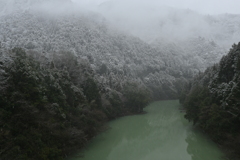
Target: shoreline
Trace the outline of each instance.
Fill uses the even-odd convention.
[[[144,111],[143,112],[137,113],[128,113],[120,116],[113,119],[111,119],[105,122],[102,125],[99,129],[96,135],[87,140],[87,142],[84,147],[74,149],[74,151],[72,152],[66,153],[64,159],[65,160],[70,160],[74,158],[80,158],[84,156],[83,153],[87,146],[90,142],[91,141],[97,136],[102,133],[107,131],[112,128],[106,124],[109,122],[123,117],[129,116],[140,115],[146,114],[149,112]]]

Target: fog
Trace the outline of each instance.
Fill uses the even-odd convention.
[[[98,12],[105,17],[112,26],[136,36],[149,43],[153,43],[157,40],[161,39],[163,41],[184,41],[192,38],[203,37],[215,41],[219,44],[228,47],[233,43],[237,43],[239,35],[239,17],[231,14],[240,14],[238,7],[240,4],[237,0],[232,0],[228,1],[222,0],[200,0],[182,0],[181,2],[174,0],[165,1],[161,0],[141,0],[143,1],[135,0],[111,0],[107,1],[101,0],[94,0],[90,1],[80,0],[71,0],[75,3],[84,8]]]
[[[72,13],[93,13],[105,18],[107,25],[132,35],[138,37],[148,43],[154,43],[158,41],[170,42],[183,41],[198,37],[203,37],[211,41],[214,41],[229,48],[232,43],[237,43],[240,35],[240,16],[231,14],[240,14],[238,7],[240,4],[237,0],[228,0],[230,1],[222,0],[180,0],[182,1],[170,0],[166,1],[160,0],[111,0],[50,0],[10,0],[8,1],[0,0],[0,15],[7,14],[16,10],[27,10],[31,9],[38,12],[61,14]]]
[[[140,3],[150,5],[169,6],[171,7],[185,9],[189,9],[194,10],[200,13],[207,14],[220,14],[227,13],[236,14],[240,14],[239,5],[240,7],[240,1],[238,0],[227,0],[229,1],[223,0],[180,0],[182,1],[176,0],[167,0],[169,1],[161,0],[121,0],[121,2],[130,4],[138,4]],[[110,1],[112,0],[72,0],[72,1],[85,6],[86,7],[91,7],[99,5],[104,2]]]
[[[235,14],[240,3],[235,0],[207,0],[181,0],[176,1],[138,0],[112,0],[106,1],[94,0],[0,0],[0,123],[1,128],[0,137],[5,137],[0,140],[0,159],[65,159],[70,156],[68,152],[73,153],[86,146],[87,142],[106,127],[102,127],[105,122],[122,116],[143,113],[143,107],[147,105],[149,100],[161,100],[178,99],[188,106],[195,99],[203,98],[202,102],[206,102],[207,108],[201,103],[197,110],[204,114],[210,111],[211,115],[215,116],[232,117],[229,119],[221,119],[221,126],[226,127],[225,122],[238,122],[237,116],[240,112],[236,110],[240,102],[238,100],[230,109],[229,105],[239,99],[239,51],[240,45],[233,45],[228,56],[224,56],[234,43],[238,43],[240,35],[240,15]],[[213,133],[226,129],[211,121],[216,118],[207,115],[202,118],[210,118],[206,123],[199,119],[203,125],[217,126]],[[199,118],[196,113],[185,116],[194,120]],[[236,126],[232,125],[230,130],[237,130]],[[222,112],[221,108],[226,108],[228,112]],[[222,133],[217,136],[228,135],[230,133]],[[230,135],[230,143],[235,137]],[[240,142],[236,141],[235,147]],[[189,112],[194,109],[188,108]],[[210,93],[214,95],[211,99]],[[201,92],[201,96],[196,95]]]

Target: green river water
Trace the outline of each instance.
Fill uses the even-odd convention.
[[[200,132],[198,130],[194,129],[191,123],[184,119],[184,113],[181,113],[179,109],[180,104],[176,101],[158,101],[160,102],[155,102],[146,107],[147,114],[122,117],[109,123],[110,129],[97,136],[92,140],[83,153],[81,153],[84,157],[73,158],[70,160],[222,160],[223,154],[213,142]]]

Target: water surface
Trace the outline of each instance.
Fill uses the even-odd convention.
[[[82,153],[84,157],[74,158],[70,160],[221,160],[223,155],[216,145],[204,135],[200,132],[192,127],[192,124],[183,118],[184,113],[179,112],[179,105],[178,101],[158,101],[160,102],[155,102],[146,107],[147,114],[123,117],[108,123],[111,129],[99,135],[91,141],[86,150]]]

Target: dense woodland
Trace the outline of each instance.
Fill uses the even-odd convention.
[[[198,126],[207,133],[218,143],[222,145],[227,148],[227,152],[233,159],[240,156],[239,152],[240,148],[240,104],[240,42],[238,45],[234,44],[227,55],[223,56],[219,63],[217,63],[211,67],[210,67],[204,72],[200,73],[188,84],[186,84],[187,91],[182,94],[180,100],[184,105],[186,109],[186,113],[185,118],[192,122]]]
[[[109,86],[103,86],[95,79],[94,74],[90,67],[90,64],[77,61],[75,56],[70,53],[60,53],[53,57],[52,61],[46,60],[38,61],[33,56],[39,56],[39,53],[27,53],[22,49],[16,48],[6,53],[12,57],[1,61],[1,70],[0,121],[1,130],[0,135],[1,143],[0,141],[1,150],[0,154],[2,159],[60,159],[74,149],[83,147],[87,141],[103,129],[103,123],[114,118],[125,115],[142,113],[144,107],[148,104],[150,97],[149,90],[137,81],[128,81],[120,88],[114,89]]]
[[[131,34],[118,30],[110,25],[107,19],[96,13],[85,13],[74,10],[70,12],[65,10],[49,10],[38,4],[46,1],[19,1],[12,0],[10,4],[16,4],[15,9],[8,9],[6,1],[0,0],[0,8],[5,12],[0,12],[0,155],[0,159],[15,160],[37,159],[42,160],[55,159],[63,159],[72,151],[84,147],[88,141],[98,133],[105,130],[105,122],[121,116],[143,113],[143,109],[149,102],[154,100],[175,99],[179,98],[186,108],[186,118],[193,121],[219,141],[227,146],[238,147],[239,131],[239,104],[239,45],[234,45],[229,54],[223,57],[218,65],[217,63],[224,54],[226,49],[212,39],[207,38],[197,35],[186,40],[176,41],[169,41],[159,37],[150,43]],[[227,27],[226,36],[238,35],[238,28],[232,29]],[[235,22],[238,17],[227,15],[227,19],[238,27]],[[212,23],[217,20],[213,17],[208,17],[208,21]],[[35,3],[41,7],[31,9]],[[65,3],[70,4],[68,0],[61,0]],[[179,17],[173,17],[170,21]],[[218,19],[217,23],[223,21]]]

